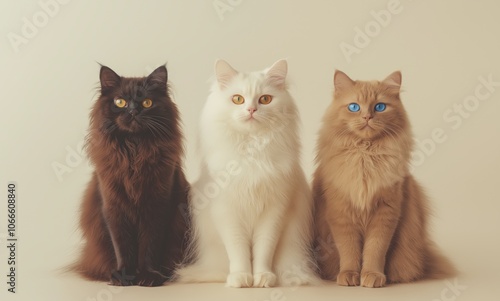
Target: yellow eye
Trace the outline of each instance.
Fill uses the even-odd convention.
[[[259,103],[266,105],[270,103],[272,101],[273,97],[270,95],[262,95],[259,99]]]
[[[127,103],[124,99],[120,98],[118,98],[114,100],[115,105],[120,108],[121,108],[125,107]]]
[[[232,100],[234,104],[240,105],[244,103],[245,101],[244,97],[240,95],[236,94],[237,95],[233,95]]]
[[[152,106],[152,102],[153,103],[151,99],[144,99],[142,103],[142,105],[144,108],[148,108]]]

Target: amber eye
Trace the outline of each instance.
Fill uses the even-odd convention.
[[[272,101],[273,97],[270,95],[262,95],[259,99],[259,103],[266,105],[270,103]]]
[[[232,97],[232,99],[233,103],[239,105],[243,104],[245,101],[244,97],[240,95],[237,94]]]
[[[118,98],[114,100],[115,105],[120,108],[121,108],[125,107],[127,103],[124,99],[120,98]]]
[[[144,108],[148,108],[152,106],[152,102],[153,103],[151,99],[144,99],[142,103],[142,105]]]

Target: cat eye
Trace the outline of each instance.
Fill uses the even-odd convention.
[[[233,95],[232,100],[234,104],[240,105],[244,103],[245,101],[244,97],[240,95],[236,94],[237,95]]]
[[[348,106],[349,111],[353,112],[357,112],[361,109],[360,108],[359,104],[355,103],[350,103]]]
[[[124,99],[120,98],[118,98],[114,100],[114,103],[117,107],[121,108],[125,107],[127,103]]]
[[[142,103],[142,106],[145,108],[149,108],[151,107],[153,102],[151,101],[153,100],[146,98],[148,99],[144,99]]]
[[[259,99],[259,103],[266,105],[270,103],[272,101],[273,97],[270,95],[262,95]]]
[[[384,111],[386,108],[386,104],[384,103],[377,103],[375,106],[375,111],[380,112]]]

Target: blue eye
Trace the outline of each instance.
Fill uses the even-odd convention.
[[[380,112],[384,111],[386,108],[386,104],[382,103],[377,103],[375,106],[375,111]]]
[[[352,103],[348,105],[348,107],[349,111],[353,112],[357,112],[361,109],[360,108],[359,104],[356,103]]]

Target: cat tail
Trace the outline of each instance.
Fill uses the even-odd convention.
[[[229,264],[223,245],[214,241],[210,241],[213,237],[212,235],[205,233],[201,236],[199,232],[210,232],[210,225],[207,225],[203,230],[198,227],[194,227],[192,239],[187,251],[186,257],[183,263],[179,264],[174,273],[173,280],[182,283],[194,283],[217,282],[226,282],[226,279],[229,272]]]
[[[224,247],[217,238],[217,232],[211,220],[208,209],[204,207],[197,208],[193,205],[197,203],[193,201],[197,196],[195,192],[202,190],[195,188],[201,186],[200,181],[193,184],[189,194],[189,209],[192,220],[190,227],[190,239],[183,262],[177,266],[172,280],[183,283],[225,282],[229,271],[229,265]]]
[[[315,262],[309,259],[310,255],[300,256],[295,256],[291,255],[289,259],[285,258],[282,260],[281,264],[278,264],[276,270],[279,285],[287,287],[294,287],[306,285],[311,285],[315,286],[320,285],[324,283],[317,275],[315,271],[317,270]],[[295,261],[291,258],[296,257],[302,257],[302,261]],[[313,253],[305,249],[302,253]]]
[[[328,213],[324,194],[324,190],[318,170],[316,171],[313,182],[314,217],[314,234],[314,256],[317,262],[318,272],[322,279],[336,281],[336,279],[340,269],[340,259],[327,219]]]
[[[454,265],[448,258],[444,256],[434,243],[431,243],[428,248],[426,259],[425,278],[432,279],[439,279],[450,278],[456,276],[458,272]]]
[[[316,263],[313,259],[313,249],[304,241],[294,241],[288,240],[289,234],[285,233],[284,245],[287,247],[282,247],[277,253],[275,258],[278,258],[275,268],[278,280],[279,286],[294,287],[308,285],[320,285],[324,281],[320,279],[316,272],[318,270]],[[295,229],[294,231],[296,236],[299,230]]]
[[[68,273],[77,274],[82,277],[87,278],[80,262],[75,262],[68,265],[62,267],[58,269],[59,272],[64,273]]]
[[[313,248],[313,231],[312,227],[313,223],[313,206],[312,197],[307,183],[304,178],[301,184],[297,185],[298,190],[296,194],[294,209],[290,216],[275,256],[277,260],[275,269],[277,274],[279,285],[293,287],[304,285],[319,285],[323,283],[316,271],[318,270],[316,262],[314,259]]]
[[[110,266],[112,266],[114,262],[103,262],[99,259],[97,259],[101,265],[94,265],[86,258],[81,258],[76,262],[71,264],[61,269],[61,272],[66,273],[75,273],[88,280],[95,281],[109,281],[111,275],[110,270],[111,272]]]

